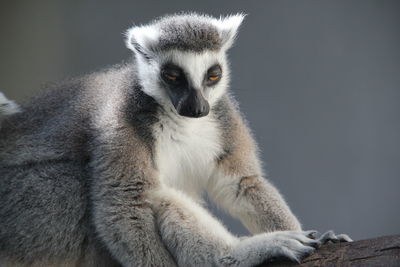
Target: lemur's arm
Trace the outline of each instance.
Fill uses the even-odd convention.
[[[157,186],[156,174],[151,165],[152,160],[149,152],[131,132],[130,128],[119,127],[118,130],[104,128],[104,129],[92,144],[92,159],[91,163],[92,173],[91,195],[94,225],[97,235],[103,242],[112,255],[124,266],[176,266],[175,261],[160,239],[153,212],[145,195],[146,191]]]
[[[282,230],[301,230],[301,225],[275,187],[266,180],[263,176],[258,157],[256,145],[247,127],[239,114],[228,99],[222,103],[227,112],[220,114],[219,118],[224,125],[224,136],[226,152],[219,161],[218,166],[214,174],[209,181],[208,186],[208,192],[212,199],[221,207],[226,210],[235,217],[239,218],[249,231],[252,233],[268,232]]]
[[[254,266],[263,262],[277,258],[285,258],[294,261],[298,261],[315,250],[315,246],[319,245],[321,241],[310,238],[314,231],[303,232],[299,231],[282,231],[271,233],[262,233],[248,238],[240,239],[229,233],[220,222],[210,215],[205,209],[182,193],[173,189],[163,188],[151,193],[151,202],[156,218],[161,237],[163,241],[173,255],[179,266],[220,266],[241,267]]]

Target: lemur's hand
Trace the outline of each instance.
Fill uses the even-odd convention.
[[[278,231],[276,232],[265,233],[242,239],[238,245],[234,248],[232,257],[225,257],[220,260],[222,266],[251,266],[259,264],[263,262],[269,262],[284,259],[299,262],[304,258],[312,253],[320,244],[320,242],[312,238],[316,231]]]
[[[335,243],[344,242],[352,242],[353,240],[346,234],[340,234],[336,235],[332,230],[326,232],[319,237],[314,240],[318,241],[321,245],[330,241],[331,242]]]

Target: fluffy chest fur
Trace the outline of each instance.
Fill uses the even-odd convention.
[[[196,119],[183,117],[173,114],[168,113],[161,116],[160,120],[154,127],[154,136],[156,140],[156,153],[155,158],[161,181],[164,185],[183,191],[195,199],[200,200],[202,192],[211,174],[215,167],[215,160],[222,150],[220,139],[220,131],[217,123],[210,115],[205,117]]]

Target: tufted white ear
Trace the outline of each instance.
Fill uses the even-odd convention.
[[[136,53],[145,57],[146,58],[150,58],[152,53],[152,46],[155,45],[159,37],[159,31],[153,26],[136,26],[129,29],[126,33],[126,46],[130,49]]]
[[[239,14],[231,15],[226,17],[222,17],[219,19],[214,20],[214,24],[218,29],[220,32],[223,44],[222,48],[226,50],[230,48],[233,44],[235,40],[238,30],[238,29],[242,23],[246,15],[242,13],[237,13]]]

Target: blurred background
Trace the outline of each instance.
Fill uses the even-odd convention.
[[[243,12],[249,14],[241,29],[235,46],[230,52],[233,77],[231,89],[236,96],[261,148],[263,161],[271,180],[283,194],[293,211],[300,219],[305,229],[333,230],[347,233],[355,239],[400,233],[400,1],[381,0],[323,1],[295,0],[253,1],[198,1],[176,0],[161,1],[51,0],[34,1],[2,0],[0,6],[0,88],[8,97],[20,102],[37,93],[41,85],[94,71],[130,58],[132,54],[124,47],[123,32],[134,23],[141,24],[163,14],[181,11],[196,11],[216,15]],[[232,232],[243,235],[247,232],[238,222],[213,208],[217,216],[221,217]]]

